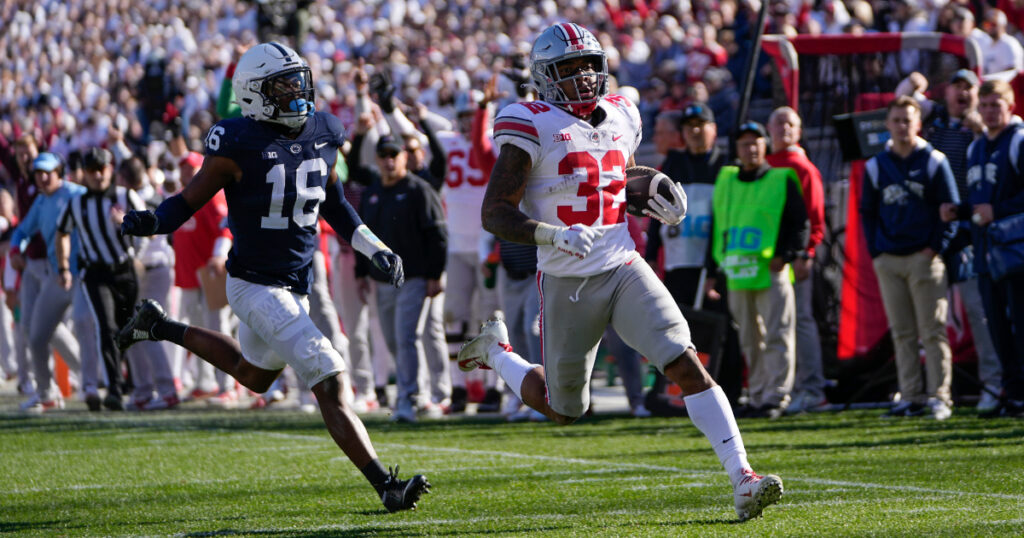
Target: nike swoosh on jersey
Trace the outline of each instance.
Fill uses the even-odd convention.
[[[323,147],[329,143],[327,142],[323,142],[319,143],[315,143],[314,145],[314,149],[319,149]]]
[[[614,136],[613,134],[612,139],[614,141],[616,141],[620,139],[623,135]]]

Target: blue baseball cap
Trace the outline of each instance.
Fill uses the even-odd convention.
[[[41,152],[34,160],[32,164],[32,171],[40,171],[51,172],[57,169],[63,165],[62,160],[56,154],[49,152]]]
[[[683,121],[684,123],[692,119],[698,119],[706,123],[714,123],[715,121],[713,111],[706,104],[700,103],[695,103],[686,107],[683,112]]]

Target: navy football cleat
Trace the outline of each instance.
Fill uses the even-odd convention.
[[[430,491],[430,484],[424,475],[416,475],[406,480],[398,480],[399,467],[396,465],[393,470],[389,468],[389,475],[382,487],[381,500],[389,512],[395,512],[410,509],[414,510],[421,495]]]
[[[124,351],[137,342],[145,340],[158,340],[152,334],[152,330],[156,323],[166,318],[166,314],[158,302],[150,299],[144,299],[136,306],[134,316],[117,332],[116,342],[120,350]]]

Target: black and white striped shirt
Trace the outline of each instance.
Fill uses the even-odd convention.
[[[100,264],[108,266],[120,265],[130,260],[135,254],[131,238],[122,236],[119,225],[114,222],[111,215],[112,209],[116,208],[125,213],[130,210],[146,210],[145,204],[138,195],[122,186],[112,186],[104,191],[94,191],[90,190],[69,202],[58,222],[60,231],[69,234],[76,229],[81,243],[79,255],[85,266]]]

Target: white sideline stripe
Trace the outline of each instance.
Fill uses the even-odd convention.
[[[724,471],[695,470],[628,462],[619,463],[553,456],[524,454],[511,452],[462,449],[453,447],[438,447],[392,443],[382,443],[376,446],[418,451],[429,451],[529,459],[570,464],[596,465],[622,469],[628,468],[671,472],[692,475],[718,475]],[[825,485],[938,494],[956,496],[966,495],[1024,501],[1024,495],[981,492],[970,492],[888,484],[884,484],[801,477],[785,477],[785,481],[797,481]]]
[[[673,484],[651,485],[638,485],[626,488],[624,489],[631,491],[638,491],[657,490],[668,489],[691,488],[705,488],[720,487],[720,484],[695,482],[693,483]]]
[[[451,447],[437,447],[418,445],[412,445],[396,443],[381,443],[376,445],[380,447],[389,447],[410,450],[444,452],[485,456],[493,456],[503,458],[523,458],[542,461],[548,461],[565,464],[601,465],[609,468],[628,469],[639,469],[696,475],[719,475],[724,471],[693,470],[667,466],[662,466],[638,463],[622,463],[553,456],[525,454],[512,452],[463,449]]]

